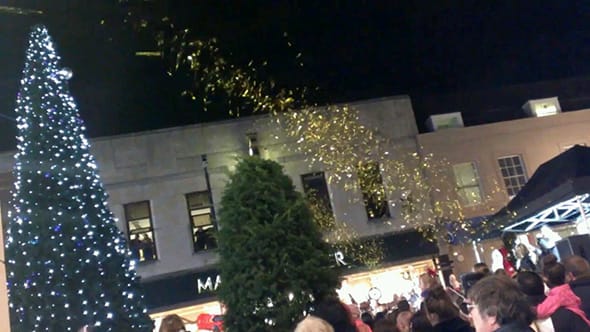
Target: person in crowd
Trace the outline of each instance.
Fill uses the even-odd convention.
[[[512,277],[516,272],[516,271],[509,259],[509,250],[503,246],[500,248],[492,251],[492,269],[491,269],[494,273],[498,270],[503,269],[508,276]]]
[[[561,237],[549,227],[545,225],[541,227],[540,232],[537,236],[537,241],[542,251],[542,256],[549,254],[554,254],[559,260],[559,254],[557,249],[556,244],[560,239],[561,241]]]
[[[340,301],[337,297],[327,297],[317,301],[309,315],[302,319],[295,328],[295,332],[358,332],[354,324],[349,310],[345,304]]]
[[[490,272],[488,268],[486,273],[482,272],[476,272],[466,273],[462,275],[460,277],[463,290],[463,294],[468,293],[469,289],[478,281],[490,275]]]
[[[129,247],[133,259],[138,260],[140,259],[140,254],[141,242],[138,237],[137,235],[132,235],[130,236]]]
[[[460,293],[462,292],[462,288],[461,284],[455,274],[450,274],[449,279],[449,284],[455,291]]]
[[[81,327],[77,332],[92,332],[94,331],[93,327],[92,327],[88,325],[85,325]]]
[[[349,310],[345,304],[335,297],[329,297],[317,302],[311,315],[320,318],[329,323],[335,332],[357,332],[356,326]]]
[[[370,327],[372,330],[374,326],[375,319],[371,313],[372,312],[367,311],[363,311],[360,317],[363,323],[364,323]]]
[[[376,322],[373,329],[373,332],[398,332],[397,327],[396,329],[395,323],[388,319],[383,319]]]
[[[402,299],[398,302],[397,307],[401,313],[401,311],[411,311],[410,305],[408,301],[406,299]]]
[[[487,264],[483,262],[479,262],[473,265],[472,272],[477,273],[481,273],[487,275],[491,272]]]
[[[433,332],[435,331],[431,324],[426,315],[423,311],[418,311],[413,315],[411,320],[410,323],[410,332]]]
[[[364,323],[362,319],[361,318],[361,312],[358,306],[354,304],[350,304],[347,308],[349,312],[351,319],[351,320],[354,324],[359,332],[370,332],[371,330],[370,326]]]
[[[472,328],[467,321],[463,320],[460,316],[459,310],[445,290],[441,285],[430,289],[429,294],[424,298],[426,316],[434,328],[434,331],[445,332],[473,332]]]
[[[567,332],[571,331],[586,332],[590,332],[590,326],[584,322],[584,320],[573,312],[563,307],[559,307],[556,311],[547,318],[539,318],[533,322],[533,328],[538,332]],[[524,271],[517,273],[516,280],[519,287],[528,298],[530,305],[535,307],[541,303],[546,299],[543,279],[537,273],[530,271]]]
[[[334,330],[330,324],[326,321],[318,317],[312,315],[308,315],[301,321],[297,325],[294,332],[334,332]]]
[[[410,332],[410,322],[413,315],[411,311],[400,311],[396,317],[396,321],[395,323],[396,327],[399,332]]]
[[[556,262],[551,264],[545,264],[543,268],[543,274],[550,289],[545,300],[540,303],[536,308],[538,318],[549,318],[558,308],[563,307],[571,311],[580,317],[590,326],[590,322],[581,308],[581,299],[575,295],[570,286],[570,285],[565,282],[565,267],[560,263]]]
[[[501,268],[498,269],[497,268],[493,274],[499,276],[510,277],[506,271],[505,269]]]
[[[588,261],[581,256],[573,255],[565,259],[563,263],[566,271],[566,280],[569,284],[573,292],[580,298],[582,303],[581,305],[582,309],[586,315],[586,317],[590,317],[590,265]]]
[[[197,227],[197,228],[194,233],[194,251],[197,252],[201,251],[206,249],[207,235],[207,234],[203,228],[204,227]]]
[[[429,271],[420,275],[418,281],[418,285],[421,291],[421,295],[423,299],[427,294],[430,288],[440,284],[439,280],[435,271]]]
[[[155,259],[155,255],[154,244],[151,238],[146,234],[142,234],[140,246],[141,250],[142,248],[143,256],[144,260],[153,260]]]
[[[181,317],[175,314],[170,314],[172,315],[165,316],[162,320],[160,325],[159,332],[185,332],[186,330],[184,323]]]
[[[534,331],[529,327],[535,318],[535,314],[532,307],[529,305],[527,297],[518,287],[515,281],[506,277],[498,276],[489,276],[480,280],[472,286],[468,293],[469,311],[476,332],[525,332]]]
[[[516,269],[518,272],[525,271],[536,271],[536,266],[531,257],[531,253],[525,244],[520,243],[515,246],[515,256],[517,260],[516,263]]]
[[[388,318],[387,317],[387,312],[383,311],[380,311],[376,313],[373,321],[373,324],[380,320]],[[371,327],[372,329],[372,326]]]

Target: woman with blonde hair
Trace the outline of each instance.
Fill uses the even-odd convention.
[[[425,273],[421,274],[418,279],[418,284],[421,291],[421,295],[423,299],[425,297],[427,296],[430,289],[436,286],[440,285],[440,283],[437,275],[435,271],[430,269]]]
[[[183,321],[181,317],[175,314],[171,314],[163,318],[160,325],[159,332],[186,332],[186,329]]]

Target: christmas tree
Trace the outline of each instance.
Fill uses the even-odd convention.
[[[36,25],[31,32],[16,108],[19,135],[14,174],[16,179],[6,244],[7,273],[12,331],[76,331],[83,325],[93,326],[96,331],[152,331],[153,324],[146,311],[135,270],[125,239],[117,227],[115,220],[107,205],[107,196],[99,176],[94,158],[90,152],[84,126],[66,82],[71,76],[71,71],[60,67],[54,45],[45,27]]]
[[[336,271],[331,267],[332,263],[329,246],[323,241],[321,232],[315,223],[303,197],[296,191],[290,178],[284,174],[280,165],[275,162],[250,156],[239,163],[222,197],[220,216],[221,229],[218,235],[219,244],[221,283],[218,289],[220,299],[227,309],[224,319],[224,326],[229,331],[292,331],[295,324],[302,317],[313,301],[335,294],[335,289],[339,286]]]

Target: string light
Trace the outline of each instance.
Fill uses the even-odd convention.
[[[7,276],[12,324],[17,331],[76,331],[86,324],[97,327],[102,331],[152,331],[153,325],[147,313],[139,287],[139,280],[134,272],[135,265],[114,217],[107,207],[107,196],[96,170],[96,164],[85,135],[85,129],[66,81],[72,77],[71,70],[59,67],[59,59],[47,30],[42,26],[35,26],[30,36],[16,109],[19,134],[14,174],[16,178],[6,244]]]

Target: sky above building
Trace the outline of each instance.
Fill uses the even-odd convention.
[[[15,125],[8,118],[12,117],[30,27],[37,23],[46,24],[56,44],[64,66],[72,69],[71,89],[92,137],[186,124],[223,118],[227,114],[205,114],[179,98],[181,86],[167,75],[165,64],[157,57],[148,58],[135,56],[135,51],[153,49],[155,45],[149,35],[137,33],[123,19],[131,9],[141,8],[147,16],[163,12],[180,27],[187,27],[200,39],[216,38],[221,52],[238,65],[268,61],[261,78],[273,78],[279,85],[318,88],[313,100],[321,103],[350,101],[406,93],[416,100],[434,94],[488,88],[528,82],[559,79],[590,74],[590,5],[584,1],[389,1],[184,1],[102,0],[84,1],[62,0],[10,0],[0,4],[0,150],[14,149]],[[10,7],[34,10],[42,13],[16,13]],[[418,108],[418,115],[436,111]]]

